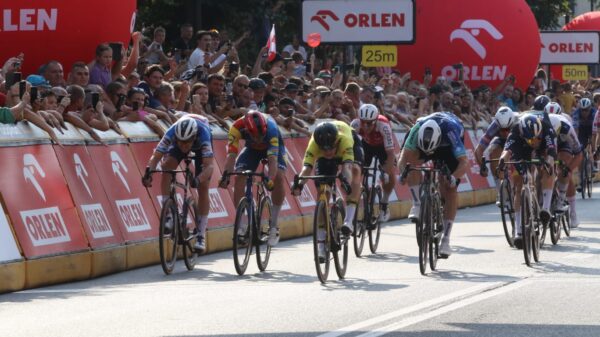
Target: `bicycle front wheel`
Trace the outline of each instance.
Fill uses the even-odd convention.
[[[314,259],[317,275],[321,283],[325,283],[328,277],[330,262],[330,238],[328,234],[323,235],[321,231],[326,231],[326,226],[328,226],[327,219],[327,210],[325,201],[319,201],[316,206],[313,221],[313,245]],[[321,245],[323,253],[320,257],[319,255],[319,249]]]
[[[181,221],[183,221],[182,228],[185,229],[182,234],[183,239],[183,243],[182,247],[184,260],[185,265],[188,270],[193,270],[197,259],[197,254],[194,248],[194,242],[196,238],[194,229],[199,218],[199,210],[197,204],[193,198],[189,198],[186,200],[187,206],[187,214],[183,214]],[[188,226],[188,222],[191,222],[191,226]]]
[[[356,211],[356,215],[353,222],[354,224],[354,231],[353,236],[354,250],[356,257],[361,257],[364,246],[365,240],[365,230],[367,225],[366,223],[369,217],[368,202],[369,202],[366,191],[362,190]]]
[[[271,252],[271,247],[268,243],[269,234],[269,230],[271,226],[271,217],[272,203],[270,197],[263,197],[260,201],[258,212],[256,236],[256,240],[255,242],[257,263],[260,271],[266,270],[269,260]]]
[[[569,237],[570,235],[570,209],[567,209],[567,210],[562,218],[562,227],[566,236]]]
[[[332,250],[336,272],[339,279],[343,279],[347,270],[348,252],[348,239],[343,236],[341,232],[341,225],[345,218],[345,209],[342,200],[338,197],[335,207],[332,208],[331,213],[331,222],[330,224],[331,228],[330,232],[333,236],[330,241],[333,246],[331,250]]]
[[[588,162],[587,155],[588,154],[584,154],[584,158],[581,166],[580,167],[580,180],[579,182],[581,191],[582,199],[586,199],[587,177],[588,179],[587,167],[588,169],[587,160]]]
[[[531,205],[530,195],[523,190],[521,201],[521,218],[522,230],[523,246],[524,259],[527,266],[531,266],[532,242],[533,244],[532,234],[532,230],[533,216],[532,212]]]
[[[533,203],[533,212],[534,216],[532,219],[532,254],[535,262],[539,262],[540,256],[541,251],[540,250],[542,245],[545,238],[546,232],[548,225],[544,225],[539,217],[539,207],[535,198],[533,198],[534,202]]]
[[[381,227],[380,214],[380,210],[379,206],[382,195],[382,191],[380,185],[375,188],[371,188],[370,204],[369,208],[371,217],[371,225],[368,232],[369,238],[369,245],[371,253],[376,253],[378,246],[380,238]]]
[[[178,216],[178,211],[176,203],[174,199],[169,197],[163,202],[159,228],[159,251],[162,269],[163,269],[164,273],[168,275],[172,273],[177,259],[177,242],[179,233]]]
[[[514,237],[515,233],[514,229],[515,225],[515,218],[513,204],[513,200],[512,189],[510,183],[510,181],[506,179],[502,179],[501,183],[500,192],[500,208],[501,216],[505,237],[510,247],[514,247]]]
[[[419,237],[418,241],[419,241],[418,249],[419,247],[419,265],[421,274],[424,275],[426,274],[427,261],[428,257],[429,243],[430,238],[429,234],[430,218],[430,204],[428,198],[424,198],[422,201],[420,210],[419,221],[417,222]]]
[[[443,221],[441,201],[438,194],[433,200],[432,207],[429,213],[429,224],[430,222],[429,231],[429,242],[428,246],[429,254],[429,262],[431,270],[433,271],[436,269],[438,258],[440,241],[443,233]]]
[[[593,183],[593,176],[594,178],[593,169],[593,165],[592,160],[588,159],[587,163],[588,163],[586,170],[587,174],[586,185],[587,183],[587,194],[589,199],[591,199],[592,195]]]
[[[240,200],[237,208],[234,226],[233,241],[233,258],[236,271],[239,275],[243,275],[247,268],[252,249],[252,233],[253,227],[249,201],[245,197]]]
[[[561,230],[561,220],[564,214],[556,214],[555,210],[562,205],[558,205],[558,195],[555,189],[553,192],[551,207],[553,215],[549,225],[550,229],[550,236],[552,244],[555,245],[557,244],[560,238]]]

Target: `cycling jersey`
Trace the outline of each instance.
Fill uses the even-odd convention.
[[[551,121],[554,130],[557,135],[557,142],[558,150],[560,151],[564,150],[572,153],[573,154],[577,154],[581,152],[581,145],[579,141],[576,133],[570,121],[566,116],[562,115],[551,114],[549,117]]]
[[[510,132],[510,128],[506,129],[502,128],[495,118],[487,129],[483,137],[480,139],[479,144],[484,150],[492,143],[496,144],[500,143],[504,143]]]
[[[582,116],[582,112],[580,108],[575,110],[572,116],[573,122],[573,126],[577,131],[578,137],[581,144],[585,147],[588,143],[593,133],[593,128],[595,116],[597,110],[594,108],[591,109],[586,119]]]
[[[338,131],[335,143],[337,147],[335,158],[340,159],[344,162],[355,162],[354,149],[354,142],[352,128],[344,122],[340,121],[332,121],[328,123],[334,124]],[[311,136],[304,157],[304,165],[314,167],[315,161],[323,156],[323,152],[319,146],[315,143],[314,136]]]
[[[196,121],[198,128],[197,136],[192,146],[191,151],[196,153],[196,155],[205,158],[213,157],[212,142],[212,137],[208,119],[199,115],[188,114],[181,118],[184,119],[192,119]],[[156,148],[156,152],[165,154],[179,151],[176,140],[175,135],[176,122],[168,129],[159,143]]]
[[[255,142],[246,129],[244,122],[243,117],[235,121],[229,130],[228,137],[228,154],[235,154],[239,153],[239,141],[244,138],[245,142],[245,147],[258,151],[267,151],[267,156],[278,156],[279,154],[280,145],[282,145],[281,136],[279,130],[275,121],[269,117],[265,116],[265,120],[267,121],[267,131],[263,138],[260,142]]]
[[[361,126],[361,119],[354,119],[351,124],[351,125],[361,137],[363,141],[367,144],[371,146],[382,146],[386,149],[394,149],[393,136],[391,125],[388,119],[384,115],[379,115],[375,123],[375,127],[371,132],[367,133]]]
[[[451,149],[451,151],[455,158],[466,156],[466,152],[463,141],[464,133],[464,127],[458,118],[454,114],[443,112],[438,112],[423,118],[418,118],[416,125],[411,128],[404,145],[404,148],[415,151],[417,151],[418,133],[421,125],[426,121],[432,119],[436,121],[440,127],[441,131],[441,140],[439,148],[441,148],[447,151]]]
[[[523,158],[529,157],[532,149],[525,139],[522,135],[520,125],[518,124],[513,126],[505,144],[504,149],[513,152],[513,157],[515,157],[515,153],[528,153],[529,155],[517,156]],[[555,143],[556,135],[548,117],[546,122],[551,125],[547,128],[543,127],[539,138],[542,140],[540,146],[537,150],[538,152],[547,151],[547,154],[556,159],[556,147]],[[525,114],[520,117],[523,118],[528,115]]]

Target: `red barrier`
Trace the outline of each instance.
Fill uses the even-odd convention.
[[[102,182],[109,199],[113,201],[113,205],[122,221],[121,231],[126,242],[156,237],[158,232],[158,217],[146,190],[141,183],[141,174],[130,152],[127,144],[115,144],[107,146],[88,146],[88,150]]]
[[[110,245],[123,244],[123,237],[118,226],[120,219],[116,216],[115,211],[108,200],[93,162],[88,153],[85,146],[81,145],[75,146],[67,146],[63,148],[56,146],[54,149],[78,211],[91,248],[99,248]]]
[[[299,174],[302,169],[303,165],[304,152],[308,144],[309,139],[305,137],[295,138],[284,139],[284,141],[288,155],[287,161],[289,174],[292,176],[290,181],[293,182],[293,175]],[[298,203],[299,208],[302,214],[313,214],[316,203],[315,201],[318,194],[313,184],[307,184],[303,190],[301,195],[296,198]]]
[[[0,169],[2,173],[0,177],[0,183],[3,199],[6,204],[16,235],[26,257],[31,258],[45,255],[79,251],[88,249],[88,243],[85,238],[82,228],[58,161],[52,147],[47,145],[34,145],[19,147],[8,147],[0,148]]]
[[[467,173],[471,186],[471,190],[477,190],[486,189],[491,187],[488,182],[486,178],[482,177],[479,173],[480,167],[477,163],[474,156],[474,151],[475,147],[478,142],[472,130],[465,130],[464,144],[467,151],[469,162],[469,169]]]

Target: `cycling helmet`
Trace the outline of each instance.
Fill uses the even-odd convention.
[[[182,141],[188,141],[196,137],[198,132],[198,128],[196,120],[189,118],[183,118],[176,122],[175,129],[175,136],[177,140]]]
[[[580,102],[580,105],[581,109],[586,109],[591,107],[591,100],[588,98],[582,98]]]
[[[323,122],[318,125],[315,129],[313,135],[314,140],[319,147],[324,150],[329,150],[334,148],[338,132],[337,127],[333,123],[329,122]]]
[[[433,119],[429,119],[422,124],[421,125],[418,132],[418,147],[427,154],[431,154],[438,148],[441,142],[441,129],[437,122]]]
[[[371,104],[363,104],[359,109],[358,113],[359,115],[359,119],[361,120],[368,121],[376,120],[379,114],[378,109],[375,105]]]
[[[536,97],[533,104],[533,110],[539,111],[543,111],[546,105],[550,102],[550,98],[548,96],[544,95],[540,95]]]
[[[265,116],[261,112],[254,110],[250,110],[243,119],[246,130],[252,137],[257,138],[263,137],[267,131],[267,122]]]
[[[545,106],[544,111],[548,114],[560,114],[562,113],[562,109],[559,103],[555,102],[550,102]]]
[[[542,123],[541,119],[537,116],[532,114],[528,114],[520,119],[520,127],[521,135],[526,139],[532,139],[536,138],[540,136],[542,131]]]
[[[494,118],[495,118],[500,127],[500,128],[505,129],[512,127],[518,119],[518,118],[514,112],[508,107],[504,106],[505,107],[500,107],[496,113]]]

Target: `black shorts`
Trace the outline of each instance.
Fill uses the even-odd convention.
[[[419,159],[425,162],[432,160],[438,160],[442,162],[447,166],[452,174],[457,168],[459,163],[457,158],[454,155],[452,149],[448,146],[439,146],[431,155],[427,155],[426,153],[419,149]]]
[[[364,152],[364,166],[370,166],[374,156],[376,157],[381,165],[385,164],[388,156],[384,146],[383,145],[377,146],[370,145],[363,140],[362,145]]]
[[[542,158],[546,151],[542,148],[535,150],[526,144],[525,140],[519,137],[518,141],[511,147],[512,157],[510,158],[514,161],[526,160],[530,160],[533,158]],[[515,164],[514,166],[517,171],[520,175],[524,175],[526,166],[521,164]]]
[[[183,159],[187,157],[188,154],[181,151],[178,146],[173,146],[168,150],[168,155],[176,159],[179,164]],[[197,177],[197,176],[201,174],[202,170],[202,164],[203,158],[201,155],[200,151],[196,152],[194,152],[196,156],[192,157],[194,163],[195,171],[194,175]]]

